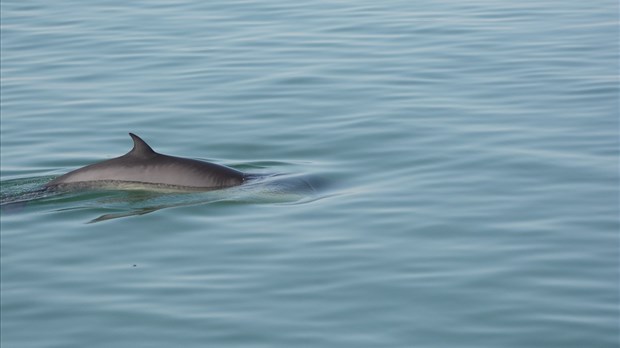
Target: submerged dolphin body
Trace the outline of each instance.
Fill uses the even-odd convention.
[[[63,175],[46,184],[46,188],[58,188],[62,189],[81,188],[127,188],[185,190],[210,190],[240,185],[247,179],[247,175],[237,170],[213,163],[165,155],[157,153],[145,142],[135,134],[129,133],[134,143],[132,150],[122,156],[83,167]]]

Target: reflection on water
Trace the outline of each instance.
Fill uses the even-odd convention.
[[[279,174],[267,175],[255,174],[244,185],[217,190],[197,192],[149,191],[141,189],[95,190],[85,190],[57,191],[41,188],[44,183],[48,182],[50,178],[40,178],[9,180],[2,182],[2,194],[0,204],[3,214],[12,214],[21,212],[30,205],[55,205],[59,207],[51,210],[61,211],[89,207],[111,211],[90,221],[92,223],[113,219],[147,214],[161,209],[184,206],[221,203],[252,204],[301,204],[317,200],[327,196],[327,181],[317,176],[297,174]]]

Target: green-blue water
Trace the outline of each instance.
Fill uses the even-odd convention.
[[[619,347],[619,42],[617,1],[317,1],[311,2],[269,1],[1,1],[1,174],[2,190],[1,241],[1,347],[562,347]],[[161,153],[219,162],[249,172],[285,174],[273,181],[229,190],[188,194],[112,191],[43,194],[34,192],[38,186],[69,170],[124,154],[132,147],[128,132],[138,133]]]

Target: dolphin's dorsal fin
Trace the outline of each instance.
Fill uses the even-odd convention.
[[[127,155],[133,156],[141,158],[148,158],[153,157],[156,153],[147,143],[138,136],[132,133],[129,133],[134,143],[134,145],[132,149]]]

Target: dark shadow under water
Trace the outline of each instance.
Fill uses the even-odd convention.
[[[3,215],[20,213],[27,208],[54,205],[56,211],[89,208],[97,208],[111,211],[87,222],[94,223],[114,219],[148,214],[165,208],[222,203],[245,204],[300,204],[315,201],[330,195],[326,193],[327,184],[326,180],[313,175],[289,174],[280,174],[264,175],[252,175],[252,179],[240,186],[210,191],[188,192],[162,192],[142,190],[99,190],[55,191],[42,188],[51,178],[49,177],[11,180],[3,181],[0,199],[0,207]]]

